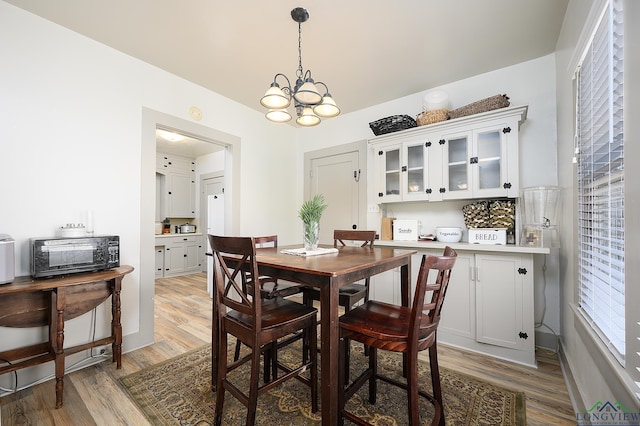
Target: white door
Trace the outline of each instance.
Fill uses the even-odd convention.
[[[320,224],[320,244],[333,244],[333,229],[360,229],[359,216],[359,186],[361,170],[359,163],[359,152],[355,151],[311,159],[311,181],[309,198],[322,193],[328,206],[322,216]]]

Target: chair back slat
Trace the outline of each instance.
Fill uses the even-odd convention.
[[[334,247],[338,247],[338,242],[342,246],[346,246],[345,241],[357,241],[362,242],[361,247],[367,247],[365,246],[373,247],[375,239],[376,231],[374,230],[334,230]]]
[[[409,334],[414,336],[408,340],[417,342],[421,339],[427,338],[432,332],[436,330],[440,320],[443,303],[447,291],[452,269],[457,259],[457,252],[453,249],[447,246],[445,249],[445,255],[441,256],[433,256],[423,255],[418,277],[412,308],[412,315]],[[434,282],[429,282],[429,277],[430,273],[435,273],[435,278]],[[427,294],[431,291],[431,297],[427,300]]]
[[[219,311],[219,318],[223,318],[226,314],[228,309],[232,309],[247,315],[251,316],[254,329],[259,331],[261,321],[256,321],[256,318],[261,318],[261,303],[260,286],[258,282],[258,270],[255,255],[255,243],[252,237],[229,237],[209,235],[210,244],[213,252],[215,269],[214,274],[214,279],[217,292]]]

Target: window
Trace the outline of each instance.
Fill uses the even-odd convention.
[[[624,365],[625,343],[624,214],[624,145],[623,122],[623,46],[622,0],[611,0],[605,8],[578,67],[576,114],[578,201],[578,273],[579,287],[578,294],[581,311],[615,357]]]

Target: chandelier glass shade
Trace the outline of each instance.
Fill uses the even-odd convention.
[[[293,102],[297,116],[296,123],[302,126],[314,126],[320,123],[321,118],[329,118],[337,116],[341,113],[324,82],[315,82],[311,76],[311,70],[304,71],[301,58],[301,24],[310,18],[305,8],[298,7],[291,11],[292,19],[298,23],[298,68],[296,72],[296,82],[292,89],[290,81],[283,73],[276,74],[269,88],[260,101],[261,105],[270,110],[265,115],[268,120],[275,122],[289,122],[293,116],[287,110]],[[318,86],[322,86],[324,90],[318,90]],[[282,88],[278,82],[279,77],[282,85]]]

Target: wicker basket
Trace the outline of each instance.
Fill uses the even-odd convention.
[[[491,202],[489,207],[490,221],[491,228],[500,228],[515,229],[515,202],[508,200],[496,200]]]
[[[465,225],[469,229],[482,228],[486,228],[490,227],[489,201],[480,201],[474,203],[465,205],[462,209],[464,218]]]
[[[435,109],[437,110],[425,111],[418,115],[416,121],[418,126],[422,126],[436,123],[448,120],[449,118],[449,111],[446,109]]]
[[[508,96],[504,94],[502,95],[497,95],[475,102],[449,112],[449,118],[453,119],[480,113],[497,109],[508,107],[510,104]]]
[[[377,120],[369,123],[369,126],[373,132],[376,136],[380,135],[394,132],[410,128],[417,127],[416,121],[411,117],[407,115],[396,115]]]

